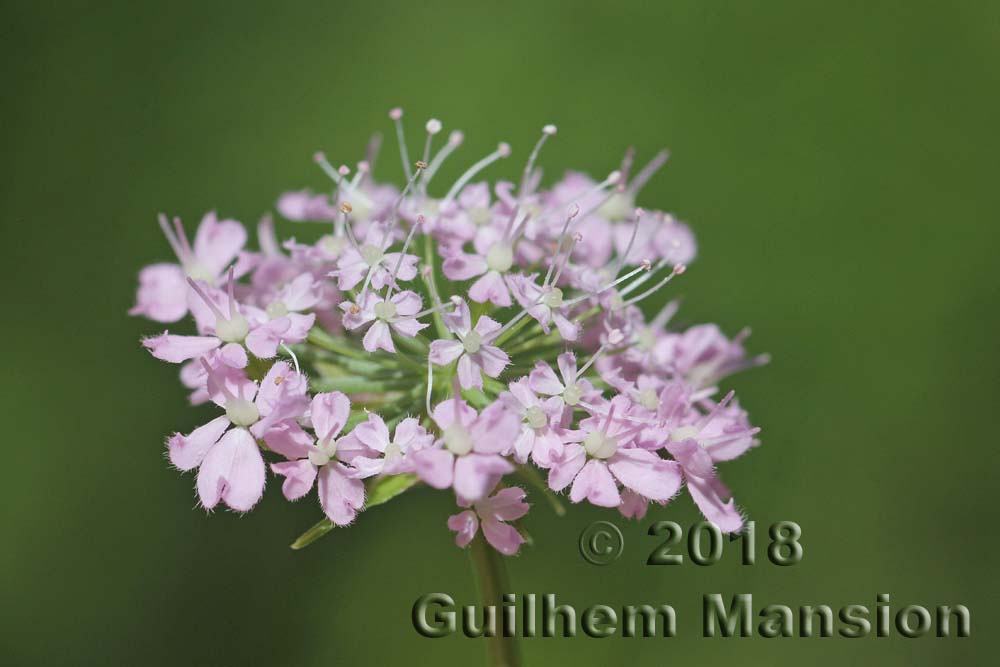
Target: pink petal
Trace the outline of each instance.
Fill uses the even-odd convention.
[[[483,385],[482,376],[480,368],[469,354],[464,354],[459,359],[457,368],[459,381],[462,388],[465,389],[477,388],[482,389]]]
[[[378,414],[370,413],[367,420],[357,425],[352,432],[363,444],[379,452],[384,452],[391,439],[389,431],[384,421]]]
[[[626,488],[622,493],[622,503],[618,509],[621,515],[626,518],[632,518],[638,520],[642,519],[646,515],[648,507],[648,500],[642,496]]]
[[[456,543],[459,547],[463,548],[467,547],[474,537],[477,531],[479,523],[476,514],[469,509],[458,514],[450,516],[447,522],[448,528],[456,533]]]
[[[526,494],[524,490],[518,487],[508,487],[499,491],[485,502],[494,518],[504,521],[511,521],[521,518],[528,512],[530,507],[524,500]]]
[[[414,472],[427,484],[438,489],[444,489],[451,486],[454,478],[454,455],[446,449],[434,448],[430,448],[411,453],[407,458],[413,466]]]
[[[640,449],[620,449],[608,461],[608,467],[615,477],[630,489],[653,501],[664,503],[671,499],[680,488],[683,479],[678,462],[665,460],[652,452]]]
[[[531,389],[538,393],[546,395],[559,395],[566,389],[550,366],[544,362],[539,361],[529,375],[528,383]]]
[[[307,494],[314,484],[317,474],[316,467],[306,459],[301,460],[272,463],[271,468],[275,474],[285,477],[282,487],[283,494],[288,501],[295,501]]]
[[[235,428],[230,430],[209,450],[200,467],[197,479],[197,488],[202,504],[208,509],[214,508],[220,500],[234,510],[244,512],[250,510],[262,496],[265,482],[265,465],[255,441],[247,430],[240,428]]]
[[[310,409],[311,421],[317,436],[321,440],[327,440],[336,436],[346,423],[350,415],[350,401],[341,391],[316,394],[312,400]]]
[[[463,400],[448,399],[443,401],[433,408],[432,413],[432,418],[441,430],[446,429],[453,424],[457,415],[461,424],[468,425],[472,423],[477,417],[477,412]]]
[[[179,433],[174,434],[168,441],[168,455],[172,464],[182,471],[187,471],[195,468],[200,465],[209,449],[214,445],[229,427],[230,423],[227,417],[221,416],[197,428],[186,436]]]
[[[490,518],[484,518],[482,521],[482,528],[484,536],[489,543],[498,551],[503,554],[509,556],[516,554],[520,546],[525,540],[514,527],[500,521]]]
[[[468,294],[470,299],[478,303],[490,302],[499,307],[509,307],[512,303],[510,293],[500,273],[491,270],[482,275],[469,289]]]
[[[400,319],[391,321],[391,325],[392,329],[404,336],[411,338],[415,336],[422,330],[430,326],[429,323],[422,323],[415,319],[411,318],[409,319]]]
[[[137,291],[135,306],[129,311],[129,315],[143,315],[154,321],[167,323],[179,321],[187,312],[187,292],[188,288],[183,271],[179,265],[164,263],[147,266],[139,272],[139,287]]]
[[[716,479],[707,479],[691,476],[687,476],[687,488],[692,498],[707,520],[713,523],[724,533],[738,532],[743,527],[743,520],[732,498],[727,501],[723,501],[723,497],[729,497],[728,490]]]
[[[483,345],[478,355],[478,359],[485,373],[489,376],[494,378],[498,377],[509,362],[509,356],[498,347],[487,345]]]
[[[346,473],[346,469],[342,466],[331,462],[320,469],[318,477],[318,491],[321,505],[327,517],[336,525],[346,525],[352,522],[356,516],[357,512],[364,504],[364,485],[360,480],[349,477]]]
[[[165,332],[159,335],[145,338],[142,343],[151,353],[156,358],[173,363],[180,363],[203,355],[220,346],[221,341],[213,336],[192,336],[172,335]]]
[[[479,417],[471,426],[469,430],[475,452],[483,454],[504,454],[510,451],[520,431],[521,421],[519,417],[500,402],[495,402],[483,410]]]
[[[389,300],[395,305],[396,309],[397,315],[403,318],[414,315],[420,311],[422,307],[422,300],[420,296],[414,292],[407,290],[396,294]]]
[[[365,350],[369,352],[374,352],[380,348],[393,354],[396,350],[391,335],[389,325],[385,322],[381,320],[376,320],[370,327],[363,338],[362,344]]]
[[[617,507],[621,502],[619,491],[615,482],[605,463],[596,459],[592,459],[586,463],[574,481],[570,494],[571,501],[575,503],[585,499],[595,505],[606,507]]]
[[[484,258],[478,255],[456,254],[446,258],[442,264],[442,271],[448,279],[457,281],[466,280],[482,274],[487,271],[487,265]]]
[[[431,342],[429,352],[429,358],[431,362],[437,365],[442,366],[449,364],[462,355],[464,348],[460,342],[455,340],[439,339]]]
[[[290,420],[286,420],[275,424],[263,434],[263,438],[268,447],[272,450],[291,460],[307,457],[314,443],[314,439],[295,422]]]
[[[203,217],[196,234],[194,245],[194,253],[199,263],[209,270],[211,274],[217,276],[221,274],[235,258],[246,242],[247,238],[246,230],[238,221],[230,220],[216,221],[215,213],[209,213]]]
[[[584,466],[586,462],[586,451],[582,446],[574,443],[565,446],[562,452],[551,457],[551,466],[548,479],[548,486],[555,491],[561,491],[572,482]]]
[[[453,484],[457,495],[469,501],[476,501],[486,496],[495,486],[501,476],[514,470],[514,466],[501,456],[495,455],[470,453],[456,458],[454,469],[454,480]]]
[[[247,335],[245,342],[248,349],[257,357],[263,359],[269,359],[276,356],[279,343],[284,339],[291,326],[291,320],[287,317],[281,317],[256,327]]]

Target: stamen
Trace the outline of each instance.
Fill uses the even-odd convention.
[[[170,226],[170,222],[165,214],[161,213],[158,216],[158,222],[173,251],[179,262],[183,264],[187,260],[184,251]]]
[[[433,364],[429,357],[427,363],[428,367],[427,386],[425,401],[425,406],[428,417],[430,417],[432,413],[431,406],[431,400],[433,385]]]
[[[565,238],[571,222],[580,212],[580,208],[578,204],[573,204],[567,217],[558,240],[556,249],[542,285],[543,290],[549,285],[549,281],[552,275],[557,260],[561,251],[563,242]]]
[[[555,125],[549,124],[543,127],[541,136],[535,145],[524,168],[521,181],[519,186],[517,204],[516,208],[520,208],[527,193],[527,183],[533,171],[536,160],[543,145],[548,137],[556,134],[557,130]]]
[[[390,280],[388,286],[385,301],[388,301],[393,292],[393,290],[396,285],[396,277],[402,265],[404,258],[417,229],[422,226],[425,220],[424,215],[418,215],[415,221],[406,237],[395,266],[390,276]]]
[[[429,157],[432,139],[437,134],[442,130],[442,123],[436,119],[429,119],[425,127],[427,133],[427,137],[425,141],[425,145],[422,160],[425,163],[429,162],[430,157]]]
[[[508,143],[500,143],[496,150],[474,164],[459,178],[449,191],[442,201],[441,208],[443,209],[452,202],[470,180],[478,173],[498,160],[509,156],[512,151]]]
[[[735,390],[730,390],[723,399],[716,404],[699,422],[697,426],[699,431],[709,424],[728,404],[732,400],[735,395]]]
[[[344,191],[346,195],[354,199],[366,208],[373,208],[375,203],[362,192],[353,186],[351,182],[346,180],[341,172],[333,167],[322,152],[318,152],[314,154],[314,160],[329,178],[334,181],[337,186]]]
[[[652,177],[666,162],[669,158],[670,154],[668,150],[664,149],[657,153],[654,157],[636,176],[628,185],[628,192],[634,196],[645,186]]]
[[[563,307],[570,307],[586,299],[595,297],[604,292],[615,287],[619,284],[629,279],[638,273],[651,270],[651,263],[647,260],[642,260],[640,266],[621,277],[591,293],[585,294],[565,302]]]
[[[563,256],[559,267],[551,281],[551,285],[557,285],[563,271],[568,264],[570,259],[577,244],[582,240],[583,237],[578,231],[572,235],[570,244],[566,252]]]
[[[194,254],[188,239],[186,235],[181,221],[179,217],[174,217],[173,222],[174,228],[176,231],[177,238],[189,261],[194,258]]]
[[[407,180],[412,179],[412,172],[410,166],[410,162],[406,145],[403,126],[401,120],[404,111],[401,108],[397,107],[390,110],[389,117],[394,121],[400,152],[401,159],[403,167]]]
[[[234,269],[231,265],[228,272],[228,284],[227,289],[229,301],[229,318],[230,320],[234,319],[236,312],[235,287],[234,274]]]
[[[374,171],[377,159],[382,143],[382,134],[377,132],[372,135],[366,148],[365,161],[367,168],[365,171],[366,175],[371,175]],[[359,164],[359,171],[361,170]]]
[[[623,307],[631,306],[654,293],[666,284],[676,276],[683,274],[686,270],[686,266],[683,264],[676,264],[670,274],[657,283],[656,285],[640,295],[629,300],[624,303]]]
[[[205,303],[216,317],[219,320],[225,320],[226,318],[216,305],[207,295],[194,280],[189,277],[188,276],[187,281],[190,286]]]
[[[431,180],[445,160],[464,140],[464,135],[460,130],[454,130],[449,136],[448,142],[442,147],[431,161],[422,182],[423,188],[425,192]]]
[[[624,266],[633,246],[638,231],[640,218],[644,212],[642,208],[636,208],[634,214],[633,226],[631,235],[625,251],[620,257],[612,274],[613,275],[617,275]]]
[[[283,350],[292,358],[295,368],[296,374],[301,374],[299,362],[294,352],[282,341],[278,343]]]

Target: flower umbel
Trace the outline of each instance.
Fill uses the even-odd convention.
[[[301,545],[418,484],[453,493],[460,511],[445,520],[460,547],[486,543],[510,557],[526,542],[522,522],[529,510],[526,490],[514,484],[513,475],[536,484],[535,491],[616,509],[625,517],[643,517],[650,502],[665,506],[684,487],[705,516],[725,532],[740,531],[744,519],[715,468],[758,445],[757,432],[731,392],[720,397],[718,383],[729,375],[768,361],[745,353],[746,330],[730,339],[714,324],[668,329],[676,301],[647,318],[642,308],[670,289],[697,254],[690,228],[668,213],[635,207],[644,187],[668,159],[665,150],[634,171],[632,152],[601,182],[572,171],[546,189],[536,163],[557,128],[546,124],[517,181],[481,181],[484,172],[513,153],[507,143],[472,164],[453,184],[430,183],[442,164],[462,145],[458,131],[441,140],[442,122],[428,120],[419,160],[410,161],[400,109],[391,110],[403,167],[403,188],[374,179],[378,140],[355,167],[333,166],[321,152],[314,159],[330,183],[326,190],[304,189],[283,194],[275,204],[286,225],[315,226],[314,241],[279,240],[270,216],[258,225],[259,250],[248,250],[244,226],[206,214],[191,244],[180,219],[158,218],[174,258],[142,269],[132,313],[171,325],[191,315],[194,331],[150,336],[142,344],[159,360],[181,364],[181,378],[194,403],[215,403],[223,413],[186,435],[176,433],[167,440],[168,459],[181,471],[197,471],[195,487],[201,505],[247,512],[261,499],[270,469],[290,502],[314,493],[325,518],[295,544]]]

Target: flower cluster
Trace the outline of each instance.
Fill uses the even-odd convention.
[[[557,505],[559,493],[639,518],[651,503],[667,504],[684,486],[704,515],[724,532],[739,531],[744,521],[715,467],[757,445],[757,432],[730,392],[718,399],[718,380],[767,360],[744,353],[744,333],[729,339],[713,324],[670,330],[675,301],[646,318],[643,303],[684,272],[697,253],[691,230],[669,214],[637,208],[635,199],[668,157],[664,151],[641,169],[634,169],[632,152],[602,181],[574,172],[544,190],[535,159],[556,128],[546,125],[517,182],[475,182],[481,171],[512,153],[506,143],[470,167],[442,195],[433,178],[464,138],[456,131],[433,153],[442,124],[428,121],[421,160],[410,162],[399,108],[393,111],[406,185],[400,188],[373,180],[379,137],[356,168],[335,167],[320,153],[314,159],[333,184],[329,192],[295,191],[280,196],[276,209],[287,221],[316,223],[314,239],[279,242],[270,216],[257,225],[257,250],[249,250],[244,226],[209,213],[190,242],[180,219],[158,219],[176,259],[142,269],[133,313],[167,325],[191,316],[194,334],[164,332],[141,341],[155,358],[178,365],[192,404],[214,403],[222,414],[187,434],[176,433],[167,440],[168,459],[181,471],[196,471],[196,493],[206,510],[222,504],[242,513],[261,499],[269,472],[281,480],[284,498],[297,501],[315,489],[325,517],[304,539],[352,522],[359,512],[419,484],[453,492],[460,510],[446,522],[463,547],[479,532],[496,550],[514,555],[526,538],[519,522],[529,509],[521,483],[530,484]]]

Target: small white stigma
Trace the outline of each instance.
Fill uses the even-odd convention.
[[[543,127],[543,133],[550,136],[557,134],[557,127],[552,124],[548,124]]]
[[[440,120],[435,119],[431,119],[427,121],[425,128],[428,134],[435,135],[441,131],[443,126]]]
[[[395,121],[401,119],[403,116],[403,109],[399,107],[395,107],[390,110],[388,114],[389,118]]]

